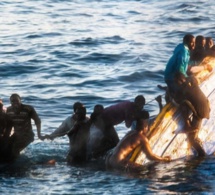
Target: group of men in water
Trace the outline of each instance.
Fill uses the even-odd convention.
[[[4,112],[2,100],[0,103],[0,161],[11,161],[15,159],[25,147],[34,141],[34,135],[31,123],[31,119],[33,119],[37,128],[38,138],[42,140],[47,139],[52,140],[61,136],[67,135],[69,139],[70,147],[67,158],[67,162],[71,164],[78,164],[86,162],[92,159],[105,157],[105,161],[108,168],[113,169],[139,169],[141,166],[129,160],[136,147],[140,147],[148,159],[158,161],[170,161],[170,157],[160,157],[153,153],[146,135],[149,130],[149,115],[148,111],[144,110],[145,100],[144,96],[140,95],[136,96],[134,101],[124,101],[114,105],[105,108],[101,105],[95,105],[93,112],[89,118],[86,114],[86,108],[80,101],[73,104],[73,114],[65,119],[59,127],[52,134],[41,136],[41,121],[37,113],[33,107],[22,103],[21,98],[18,94],[12,94],[10,98],[11,105]],[[195,38],[192,34],[186,34],[183,39],[183,43],[179,44],[175,49],[172,56],[167,64],[164,77],[167,85],[167,101],[174,101],[182,111],[185,122],[184,132],[187,134],[188,140],[193,147],[197,152],[199,156],[204,156],[205,152],[198,137],[198,132],[201,126],[201,122],[203,118],[209,118],[210,108],[208,99],[201,90],[196,79],[193,75],[206,69],[211,72],[213,68],[208,65],[199,67],[199,63],[207,56],[215,56],[215,52],[213,44],[213,40],[208,38],[210,47],[205,48],[206,40],[202,35]],[[130,131],[120,140],[114,126],[124,122],[127,128],[131,128],[135,121],[134,128]],[[161,104],[161,98],[156,98],[160,106]],[[192,116],[190,119],[190,112],[192,112]]]

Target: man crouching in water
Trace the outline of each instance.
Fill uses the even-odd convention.
[[[141,111],[137,120],[137,122],[136,129],[129,132],[122,139],[117,145],[113,151],[107,156],[106,161],[106,165],[108,169],[119,170],[123,170],[140,171],[143,167],[142,165],[132,162],[128,161],[135,150],[135,149],[141,146],[141,151],[145,153],[146,157],[150,160],[157,161],[169,162],[170,161],[170,157],[160,157],[153,153],[148,140],[145,134],[148,130],[148,120],[149,116],[146,111]]]

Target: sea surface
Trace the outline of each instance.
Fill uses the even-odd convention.
[[[105,107],[124,100],[133,100],[136,95],[141,94],[145,96],[147,104],[145,108],[154,116],[160,111],[154,98],[165,93],[157,88],[158,84],[164,85],[163,77],[165,66],[176,45],[182,42],[183,37],[187,32],[196,35],[211,36],[215,39],[215,1],[209,0],[179,0],[175,1],[165,0],[97,0],[1,0],[0,5],[0,94],[6,108],[10,105],[9,98],[12,93],[18,93],[22,98],[23,103],[34,106],[42,121],[42,135],[48,134],[54,131],[66,117],[72,114],[72,106],[75,101],[82,101],[87,109],[87,115],[91,113],[95,104],[103,104]],[[26,148],[17,161],[11,164],[0,165],[0,194],[124,194],[215,194],[215,157],[208,157],[201,159],[178,160],[168,163],[153,163],[139,174],[133,174],[119,173],[107,171],[103,165],[96,161],[84,166],[68,166],[65,159],[69,148],[67,136],[50,140],[40,141],[36,135],[33,143]],[[125,124],[121,124],[115,127],[121,139],[129,129],[125,128]],[[56,160],[56,165],[48,165],[44,163],[52,159]]]

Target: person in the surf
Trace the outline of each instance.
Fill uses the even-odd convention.
[[[113,126],[108,128],[106,128],[104,118],[103,120],[102,114],[104,110],[104,109],[103,105],[99,104],[98,104],[94,106],[94,109],[90,117],[90,134],[89,136],[87,149],[88,151],[88,157],[91,158],[96,158],[103,157],[106,153],[109,150],[115,147],[119,141],[119,139],[118,135]]]
[[[182,73],[178,72],[175,75],[175,80],[176,86],[178,89],[176,94],[175,95],[175,101],[178,103],[185,121],[185,125],[184,130],[187,134],[188,140],[192,147],[197,151],[199,157],[200,156],[204,156],[205,152],[198,137],[198,133],[201,127],[202,119],[204,118],[209,119],[210,109],[210,107],[208,99],[205,95],[201,90],[198,84],[198,83],[197,79],[193,76],[187,77],[185,77]],[[192,117],[191,115],[192,112]]]
[[[131,162],[130,159],[133,153],[137,148],[141,147],[141,151],[145,154],[148,159],[154,161],[159,161],[168,162],[170,161],[170,157],[161,157],[153,153],[148,140],[146,136],[146,132],[148,131],[148,123],[149,113],[148,113],[144,111],[140,111],[137,118],[137,122],[136,129],[134,130],[129,131],[120,141],[115,148],[111,151],[109,153],[106,157],[106,165],[107,169],[113,170],[130,171],[141,171],[143,167],[143,166],[134,162]]]
[[[6,162],[12,160],[9,158],[11,158],[10,135],[12,131],[12,122],[8,116],[3,108],[3,102],[0,98],[0,162]]]
[[[134,100],[134,102],[132,101],[123,101],[119,103],[115,104],[105,108],[102,113],[101,117],[103,118],[105,124],[105,128],[110,129],[108,128],[113,128],[114,126],[119,124],[123,122],[125,122],[125,126],[128,128],[130,128],[132,124],[132,122],[136,120],[136,114],[143,109],[143,107],[145,104],[145,99],[143,95],[137,95]]]
[[[50,134],[46,134],[43,138],[44,139],[48,139],[53,140],[58,137],[61,137],[67,135],[67,134],[73,127],[76,121],[76,115],[75,113],[78,108],[83,107],[85,106],[80,102],[78,101],[73,104],[73,114],[67,117],[61,124],[57,129]],[[85,119],[85,121],[88,121],[89,119],[90,118],[86,116]]]
[[[32,128],[31,119],[33,119],[35,123],[37,131],[38,138],[42,140],[41,131],[41,121],[38,115],[33,106],[24,104],[22,103],[21,98],[18,94],[15,93],[10,96],[10,100],[11,106],[8,107],[6,112],[12,122],[14,128],[14,132],[12,136],[11,135],[12,145],[12,152],[15,159],[25,147],[26,148],[30,143],[34,141],[34,133]]]
[[[83,105],[82,107],[78,107],[75,111],[75,116],[74,114],[75,120],[75,122],[72,128],[67,134],[69,138],[70,147],[69,150],[67,157],[67,162],[72,165],[77,164],[84,163],[88,161],[87,150],[87,144],[89,136],[89,125],[90,125],[89,121],[86,121],[86,109]]]

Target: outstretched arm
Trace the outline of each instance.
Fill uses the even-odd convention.
[[[160,161],[168,162],[170,161],[170,157],[161,157],[153,153],[147,138],[143,138],[143,143],[142,141],[143,147],[142,145],[143,151],[146,155],[146,156],[149,160]]]

